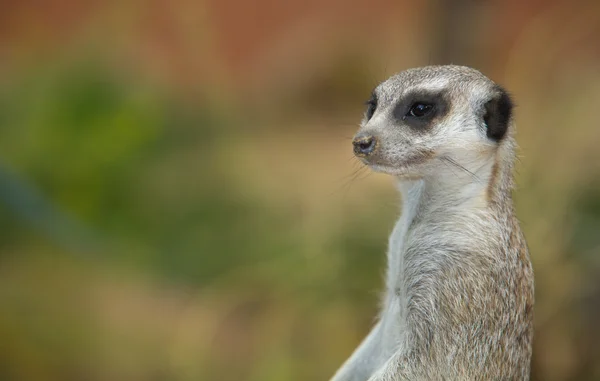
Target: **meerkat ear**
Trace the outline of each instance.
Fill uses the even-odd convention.
[[[505,90],[498,86],[497,91],[493,98],[485,104],[485,109],[483,118],[487,128],[486,133],[489,138],[495,141],[500,141],[504,136],[508,128],[512,114],[513,104],[508,94]]]

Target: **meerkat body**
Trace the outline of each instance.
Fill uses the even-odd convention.
[[[397,178],[403,201],[402,214],[390,235],[387,260],[386,289],[378,322],[362,344],[338,371],[331,381],[454,380],[529,380],[533,327],[533,274],[525,241],[514,213],[511,196],[514,144],[510,99],[504,90],[474,69],[456,66],[431,66],[402,72],[384,82],[375,89],[360,129],[354,140],[355,154],[374,170],[391,174]]]

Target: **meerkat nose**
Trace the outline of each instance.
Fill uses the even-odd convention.
[[[371,135],[357,135],[352,142],[354,147],[354,151],[355,155],[360,156],[367,156],[371,154],[375,149],[377,145],[377,141],[375,137]]]

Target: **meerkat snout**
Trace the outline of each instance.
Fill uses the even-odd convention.
[[[377,144],[377,140],[374,136],[366,134],[359,134],[354,137],[353,142],[354,150],[354,154],[359,157],[364,157],[368,156],[376,150]]]

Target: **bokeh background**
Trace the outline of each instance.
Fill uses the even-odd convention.
[[[510,90],[515,98],[520,149],[515,204],[529,243],[536,274],[536,324],[532,380],[600,380],[600,1],[527,1],[256,0],[0,1],[0,7],[0,379],[9,381],[134,380],[304,381],[328,379],[367,333],[377,312],[387,237],[401,208],[390,177],[370,173],[352,158],[350,139],[356,129],[371,89],[381,80],[405,68],[437,63],[473,65]]]

